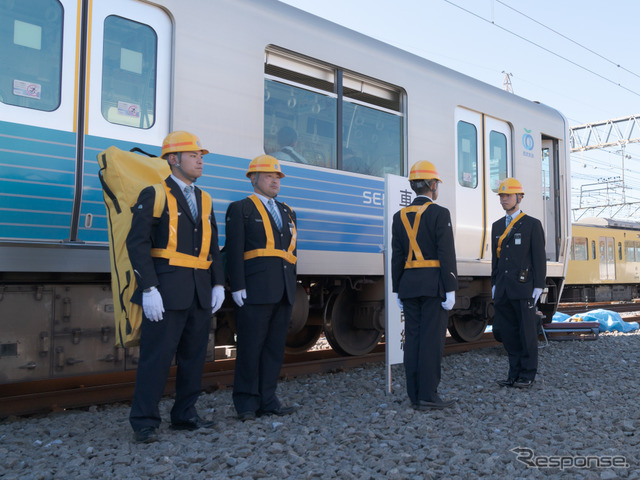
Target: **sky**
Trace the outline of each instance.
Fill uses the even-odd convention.
[[[455,0],[280,0],[286,3],[430,60],[499,88],[504,88],[505,73],[509,73],[514,94],[546,104],[564,113],[571,127],[640,114],[640,57],[637,50],[637,35],[640,1],[632,0]],[[572,208],[580,208],[579,192],[608,185],[601,180],[622,177],[622,153],[619,148],[572,153]],[[574,210],[574,220],[582,216],[601,216],[640,220],[640,147],[640,143],[625,145],[625,201],[639,203],[622,208]],[[622,201],[622,188],[609,190],[609,196],[583,195],[583,207],[606,203],[616,204]]]

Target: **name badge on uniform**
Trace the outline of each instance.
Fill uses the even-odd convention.
[[[519,233],[517,233],[514,235],[515,245],[520,245],[521,243],[521,234]]]

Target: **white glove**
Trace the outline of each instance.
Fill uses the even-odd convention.
[[[492,289],[491,298],[494,299],[495,295],[495,287],[496,289],[495,284],[493,287],[492,285]]]
[[[246,289],[243,289],[238,291],[232,292],[232,297],[234,301],[237,305],[238,307],[242,307],[244,304],[244,299],[246,299]]]
[[[215,285],[212,290],[212,301],[211,299],[212,314],[219,310],[223,303],[225,296],[224,286],[219,285]]]
[[[151,321],[157,322],[163,319],[163,315],[162,314],[164,311],[163,303],[161,295],[157,288],[153,288],[150,292],[143,292],[142,301],[143,311],[146,317]]]
[[[452,309],[455,303],[455,291],[450,291],[452,292],[446,292],[446,299],[445,301],[441,303],[442,308],[448,311]]]
[[[403,303],[401,299],[399,298],[397,294],[396,293],[396,298],[398,306],[399,307],[402,312],[403,310]]]
[[[534,306],[538,301],[538,300],[542,293],[543,289],[541,288],[534,288],[532,297],[534,300]]]

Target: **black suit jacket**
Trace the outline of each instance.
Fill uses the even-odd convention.
[[[392,226],[392,273],[393,291],[398,293],[400,299],[424,296],[445,298],[445,292],[454,291],[458,288],[456,259],[453,233],[450,214],[448,209],[434,203],[422,215],[417,234],[417,242],[425,260],[439,260],[440,268],[404,268],[409,252],[409,238],[401,220],[400,211],[394,214]],[[411,205],[422,205],[432,200],[425,197],[417,197]],[[416,213],[408,213],[408,219],[412,225]]]
[[[498,260],[497,251],[498,240],[506,229],[505,217],[502,217],[492,224],[492,274],[491,283],[495,287],[494,300],[506,295],[510,299],[531,299],[534,288],[544,288],[546,284],[546,260],[544,231],[540,221],[533,217],[525,215],[514,225],[502,244],[500,257]],[[526,280],[520,277],[525,274]]]
[[[209,269],[196,269],[169,265],[169,259],[150,257],[151,248],[166,248],[169,236],[169,215],[166,202],[161,218],[153,218],[153,208],[155,197],[155,189],[151,186],[142,190],[136,203],[132,209],[133,214],[131,227],[126,242],[128,252],[139,287],[131,298],[134,303],[141,304],[143,290],[152,286],[157,286],[162,296],[164,309],[177,310],[190,308],[196,291],[201,308],[211,308],[211,291],[214,284],[224,285],[224,275],[221,255],[218,242],[218,231],[213,209],[209,216],[212,231],[210,245],[210,259],[212,263]],[[177,251],[195,256],[199,255],[202,242],[202,224],[201,215],[194,221],[186,199],[178,184],[169,176],[166,182],[177,201],[178,217]],[[196,187],[195,194],[199,213],[202,212],[202,191]]]
[[[260,257],[244,260],[244,252],[266,247],[266,237],[262,217],[251,199],[247,198],[229,204],[226,216],[226,236],[225,249],[227,257],[227,270],[232,293],[246,288],[247,293],[246,304],[271,304],[279,302],[285,294],[289,303],[294,304],[296,287],[296,266],[279,257]],[[284,225],[280,232],[267,208],[270,224],[266,228],[271,228],[274,238],[275,248],[288,251],[292,237],[292,227],[297,224],[295,212],[281,202],[276,201]]]

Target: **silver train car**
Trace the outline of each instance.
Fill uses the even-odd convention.
[[[299,220],[298,259],[299,288],[286,348],[302,352],[324,332],[333,348],[344,354],[366,354],[381,340],[384,328],[383,195],[385,174],[407,175],[411,164],[424,158],[435,163],[444,181],[438,202],[450,209],[454,222],[460,287],[448,330],[459,340],[478,339],[493,316],[490,294],[490,224],[503,214],[495,193],[501,180],[510,175],[520,179],[526,192],[523,211],[542,219],[547,234],[548,286],[542,298],[542,310],[553,313],[563,285],[570,234],[568,128],[565,118],[552,108],[532,102],[273,0],[26,0],[0,3],[0,201],[0,384],[135,369],[137,350],[115,348],[106,212],[98,176],[97,155],[112,144],[127,150],[135,146],[158,155],[163,138],[171,129],[192,131],[212,153],[205,157],[205,173],[197,183],[213,196],[221,244],[225,243],[224,216],[228,203],[251,193],[244,174],[251,158],[283,149],[285,132],[294,133],[297,158],[281,161],[285,174],[280,197],[297,211]],[[210,346],[233,342],[233,317],[230,303],[217,316],[217,329]]]

